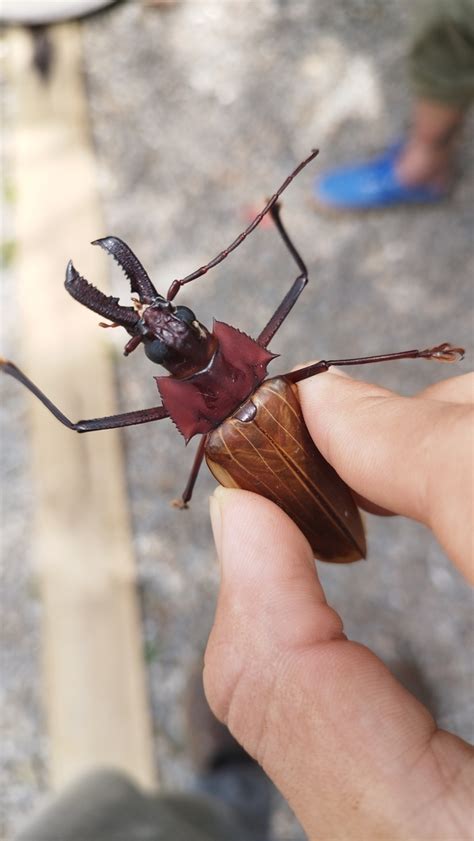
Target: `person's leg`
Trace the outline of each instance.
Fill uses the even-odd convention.
[[[401,182],[406,185],[430,184],[444,192],[450,185],[452,174],[452,166],[455,142],[463,125],[465,112],[461,108],[420,98],[414,105],[411,128],[406,142],[396,162],[396,171]]]
[[[337,209],[366,209],[413,202],[434,202],[447,195],[452,178],[452,166],[455,143],[463,124],[465,114],[474,96],[474,0],[417,0],[418,19],[408,58],[414,100],[411,120],[405,140],[391,147],[380,156],[360,164],[342,167],[322,175],[315,183],[314,194],[317,201],[324,206]]]
[[[447,186],[450,177],[455,141],[461,130],[466,112],[474,96],[474,0],[418,0],[416,5],[417,19],[408,60],[412,89],[415,98],[410,129],[406,144],[397,163],[397,170],[400,178],[405,184],[426,183],[437,183],[442,187]]]
[[[410,80],[414,99],[435,102],[465,112],[474,98],[474,0],[416,0],[414,6],[415,18],[408,59]]]

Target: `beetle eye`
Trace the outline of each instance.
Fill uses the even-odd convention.
[[[146,356],[153,362],[159,364],[163,364],[167,357],[169,349],[165,343],[159,339],[154,339],[150,341],[144,341],[144,348]]]
[[[196,320],[195,314],[186,306],[177,306],[174,315],[182,321],[189,324]]]

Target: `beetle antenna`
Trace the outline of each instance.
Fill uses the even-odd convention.
[[[280,196],[302,169],[318,155],[319,150],[313,149],[310,155],[303,161],[298,166],[286,179],[283,183],[268,201],[262,211],[258,214],[247,228],[225,249],[221,252],[212,260],[189,275],[181,279],[174,280],[169,289],[167,295],[167,300],[172,301],[179,291],[181,287],[203,275],[221,262],[234,250],[240,245],[243,241],[260,223],[264,217],[277,202]]]

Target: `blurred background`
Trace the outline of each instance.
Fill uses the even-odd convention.
[[[121,412],[158,404],[153,374],[161,373],[140,351],[123,359],[124,331],[96,331],[97,317],[76,305],[61,288],[65,264],[72,256],[79,271],[99,286],[105,274],[114,294],[128,300],[127,282],[114,262],[88,246],[88,240],[113,233],[130,244],[164,295],[171,281],[206,262],[233,240],[298,162],[316,145],[321,155],[283,195],[283,218],[309,269],[310,285],[271,346],[281,356],[270,367],[274,375],[308,359],[376,354],[451,341],[468,349],[464,363],[451,368],[417,362],[390,363],[363,370],[362,376],[409,395],[444,377],[470,370],[472,362],[472,205],[474,173],[471,117],[459,148],[459,172],[453,196],[436,206],[350,216],[326,216],[313,205],[311,184],[318,171],[375,151],[402,134],[411,110],[406,58],[410,2],[375,0],[297,0],[144,2],[124,0],[69,24],[60,23],[34,33],[5,26],[1,38],[3,171],[2,214],[2,354],[26,367],[24,344],[30,374],[46,391],[47,371],[59,363],[66,391],[72,378],[80,400],[68,406],[60,381],[51,397],[73,418],[97,416],[95,364],[84,332],[91,326],[109,365],[107,376]],[[162,787],[185,790],[192,776],[183,723],[187,676],[204,649],[213,616],[218,578],[207,505],[215,482],[203,468],[188,512],[171,509],[169,502],[183,491],[193,458],[194,442],[187,448],[169,420],[122,431],[118,437],[124,464],[126,512],[130,527],[142,639],[139,643],[153,734],[153,759]],[[329,602],[342,614],[347,634],[372,648],[435,711],[441,726],[470,738],[472,600],[461,578],[423,527],[397,518],[380,520],[367,516],[368,561],[345,568],[318,564]],[[57,532],[54,506],[47,508],[51,519],[38,524],[34,506],[47,462],[53,463],[57,422],[47,415],[54,445],[38,459],[33,450],[47,446],[31,430],[32,396],[7,377],[1,382],[2,541],[1,740],[0,762],[4,837],[9,838],[42,801],[50,786],[52,746],[41,651],[56,601],[44,599],[34,535]],[[24,85],[45,98],[51,84],[67,104],[69,77],[59,78],[61,42],[70,26],[78,30],[81,93],[87,105],[82,118],[93,170],[93,219],[99,228],[86,237],[75,205],[76,172],[63,173],[61,220],[49,215],[47,187],[26,198],[18,189],[18,119],[28,135]],[[179,298],[209,327],[214,316],[256,336],[295,278],[295,268],[271,224],[264,224],[220,266],[185,289]],[[34,311],[25,329],[29,294],[19,291],[18,271],[28,263],[17,204],[24,201],[43,226],[28,279],[39,295],[46,282],[59,290],[65,315],[78,308],[80,321],[59,349],[51,345],[54,333]],[[304,837],[286,806],[275,800],[275,837],[295,841]],[[114,531],[107,476],[95,512]],[[42,172],[42,134],[37,134],[28,163]],[[46,278],[43,271],[52,249],[58,258],[58,273]],[[60,458],[65,485],[72,483],[66,447]],[[78,495],[77,523],[90,487]],[[81,353],[88,354],[82,377],[67,372],[81,367]],[[90,551],[82,562],[92,572],[97,560]],[[57,235],[62,223],[71,231],[66,240]],[[72,452],[79,437],[65,431]],[[75,524],[66,529],[72,552]],[[67,572],[68,549],[61,560]]]

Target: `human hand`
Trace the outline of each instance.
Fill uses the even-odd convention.
[[[310,838],[316,841],[380,841],[384,839],[461,841],[474,837],[471,804],[473,750],[459,738],[437,728],[430,712],[396,681],[382,662],[364,646],[346,639],[339,616],[327,603],[316,573],[310,547],[293,522],[270,501],[245,491],[217,488],[211,503],[213,529],[223,572],[215,623],[206,652],[204,680],[210,706],[243,746],[258,761],[289,802]],[[352,488],[376,507],[409,516],[428,525],[460,570],[472,580],[472,474],[474,374],[441,382],[414,398],[402,398],[386,390],[330,372],[299,383],[300,398],[307,425],[319,449]]]

